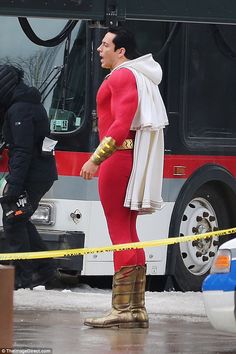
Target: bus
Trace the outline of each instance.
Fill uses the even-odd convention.
[[[98,194],[97,177],[90,181],[84,181],[79,175],[81,167],[98,145],[98,137],[96,103],[96,92],[108,71],[100,68],[100,61],[96,49],[99,45],[110,24],[122,24],[135,33],[140,54],[152,53],[163,69],[163,78],[160,88],[169,119],[169,125],[165,130],[165,153],[162,195],[165,203],[165,207],[153,214],[138,216],[138,232],[141,241],[155,240],[172,237],[200,234],[220,229],[233,228],[236,224],[236,97],[234,89],[236,82],[236,5],[232,1],[222,8],[221,1],[199,0],[197,6],[190,0],[187,7],[185,0],[178,1],[178,7],[170,0],[164,2],[147,0],[143,5],[138,0],[122,1],[67,1],[47,2],[36,0],[31,8],[30,2],[12,1],[3,1],[0,5],[0,64],[7,63],[21,67],[25,72],[25,79],[28,84],[35,86],[41,91],[44,104],[48,112],[52,138],[58,141],[56,148],[56,156],[59,178],[41,202],[32,219],[50,249],[60,249],[108,246],[110,242],[105,219]],[[184,291],[198,291],[210,268],[219,245],[230,237],[224,236],[166,246],[146,248],[147,275],[151,276],[153,284],[163,275],[174,288]],[[70,276],[109,276],[113,274],[113,253],[106,252],[57,259],[58,267],[63,274]],[[7,171],[7,151],[2,147],[1,152],[0,172],[3,179]],[[0,252],[7,252],[6,240],[1,230],[0,237]]]

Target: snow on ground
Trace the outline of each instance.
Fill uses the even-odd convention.
[[[69,290],[46,290],[42,285],[33,290],[21,289],[14,292],[14,308],[17,310],[59,310],[71,311],[90,312],[101,312],[110,310],[111,300],[111,290],[94,289],[82,283],[79,287]],[[185,293],[179,292],[146,292],[146,304],[147,310],[150,315],[163,315],[186,318],[192,321],[200,319],[203,320],[206,315],[204,306],[202,293],[198,292],[189,292]]]

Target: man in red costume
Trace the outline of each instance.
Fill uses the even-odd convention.
[[[136,221],[139,211],[124,205],[129,181],[133,166],[133,154],[134,142],[136,131],[131,127],[139,107],[139,96],[136,76],[129,67],[125,67],[126,63],[137,60],[136,45],[133,34],[121,27],[109,28],[98,49],[102,68],[110,69],[111,73],[104,80],[97,93],[97,106],[99,134],[101,143],[91,157],[84,165],[81,170],[81,176],[87,180],[92,179],[99,167],[99,192],[101,201],[105,214],[112,244],[139,242],[136,227]],[[145,289],[146,277],[145,254],[143,249],[132,249],[114,252],[114,263],[115,273],[113,278],[112,299],[112,309],[110,313],[102,317],[86,319],[84,324],[93,327],[147,328],[148,317],[145,305]]]

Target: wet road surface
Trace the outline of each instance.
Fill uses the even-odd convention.
[[[206,318],[185,319],[176,317],[166,316],[150,315],[150,329],[95,329],[83,326],[83,318],[99,314],[90,312],[70,311],[61,311],[15,310],[14,317],[14,349],[29,348],[52,349],[51,353],[56,354],[73,353],[88,354],[118,354],[122,353],[133,354],[183,354],[187,353],[196,354],[218,354],[225,353],[236,354],[236,336],[216,331],[210,324]]]

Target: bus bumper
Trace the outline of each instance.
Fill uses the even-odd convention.
[[[58,250],[79,248],[83,248],[84,244],[85,234],[80,231],[62,231],[42,230],[38,230],[41,237],[47,246],[49,250]],[[57,268],[66,271],[71,272],[75,272],[77,273],[82,271],[83,265],[83,258],[82,254],[77,256],[72,256],[68,257],[56,258],[55,259],[57,266]],[[4,236],[3,230],[0,230],[0,253],[6,253],[10,252],[8,247],[7,242]],[[6,263],[2,262],[0,259],[0,263]]]

